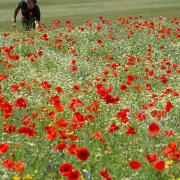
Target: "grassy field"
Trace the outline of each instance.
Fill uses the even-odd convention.
[[[148,17],[156,16],[179,17],[180,15],[180,0],[50,0],[39,0],[39,4],[41,8],[42,14],[42,21],[48,22],[55,18],[62,19],[69,19],[77,23],[82,23],[85,19],[89,18],[93,19],[101,15],[105,16],[111,19],[112,18],[123,16],[139,16],[141,15],[147,18]],[[18,1],[16,0],[0,0],[0,25],[1,29],[10,27],[13,10],[15,6]]]

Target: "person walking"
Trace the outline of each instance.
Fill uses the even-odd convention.
[[[18,14],[20,9],[21,9],[22,17],[22,21],[23,27],[27,28],[25,29],[38,28],[40,24],[41,14],[39,6],[37,4],[37,0],[21,0],[17,5],[14,11],[13,19],[12,20],[13,26],[17,25],[16,24],[16,18]]]

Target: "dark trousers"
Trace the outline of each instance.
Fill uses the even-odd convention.
[[[22,22],[23,28],[27,30],[34,29],[35,27],[35,20],[29,19],[23,19]]]

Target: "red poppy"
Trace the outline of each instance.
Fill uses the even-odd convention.
[[[23,162],[14,162],[13,169],[15,171],[18,173],[22,173],[24,171],[25,163]]]
[[[43,81],[41,84],[41,87],[45,89],[50,89],[51,87],[51,86],[47,81]]]
[[[64,110],[64,106],[61,104],[59,103],[55,105],[56,111],[59,112],[63,112]]]
[[[160,120],[164,117],[165,113],[165,111],[163,110],[161,110],[157,112],[156,118],[159,120]]]
[[[3,131],[6,133],[10,134],[16,131],[16,127],[12,125],[4,125],[3,127]]]
[[[89,151],[85,148],[81,148],[77,150],[77,156],[80,160],[85,161],[83,160],[87,160],[90,155]]]
[[[177,142],[173,141],[174,142],[169,143],[168,146],[171,150],[175,150],[176,149],[178,145],[177,146]]]
[[[156,162],[154,165],[154,169],[159,170],[157,171],[161,171],[165,169],[165,162],[163,160]]]
[[[0,155],[5,154],[9,149],[10,148],[8,144],[0,144]]]
[[[50,98],[50,103],[53,103],[51,104],[56,105],[60,103],[60,97],[57,95]]]
[[[127,86],[128,85],[124,84],[120,86],[120,90],[121,90],[123,91],[127,89]]]
[[[101,104],[97,101],[93,101],[93,102],[91,106],[87,106],[86,109],[86,110],[91,111],[95,113],[98,113],[99,111],[99,106]]]
[[[96,131],[92,134],[93,136],[94,137],[95,137],[100,141],[104,143],[105,141],[105,139],[100,131]]]
[[[142,112],[137,112],[135,115],[135,117],[137,120],[142,121],[146,119],[146,114]]]
[[[77,72],[78,69],[77,66],[73,65],[73,67],[72,65],[70,71],[73,73]]]
[[[69,163],[65,163],[59,166],[59,172],[64,176],[69,176],[69,175],[73,169],[73,166]]]
[[[36,131],[32,129],[28,128],[30,127],[23,126],[19,128],[18,131],[19,134],[25,134],[25,135],[30,137],[36,135]]]
[[[166,103],[166,109],[165,107],[166,111],[166,112],[170,112],[173,106],[171,102],[170,101]]]
[[[176,160],[180,160],[180,151],[177,146],[177,143],[176,142],[172,142],[168,144],[168,147],[164,147],[162,150],[163,155],[167,158],[169,159]]]
[[[56,138],[56,128],[54,127],[48,127],[48,126],[45,128],[46,132],[46,137],[50,140],[52,140]]]
[[[77,170],[72,170],[68,175],[68,180],[80,180],[81,179],[80,176],[80,172]]]
[[[66,146],[66,144],[64,143],[59,143],[61,144],[57,144],[53,149],[56,151],[62,151]]]
[[[7,36],[8,38],[10,34],[11,33],[7,32],[3,34],[3,37],[7,38]]]
[[[48,117],[51,119],[54,119],[55,117],[55,113],[56,112],[52,111],[48,113]]]
[[[146,158],[149,163],[153,163],[153,162],[157,161],[158,157],[158,154],[157,153],[153,153],[150,155],[146,155]]]
[[[27,106],[26,101],[22,98],[18,98],[17,100],[16,98],[15,105],[17,108],[26,108]]]
[[[63,91],[62,87],[59,86],[54,89],[59,93],[61,93]]]
[[[153,136],[157,135],[159,133],[160,129],[157,123],[152,123],[149,125],[149,129],[147,130],[149,130],[149,134]]]
[[[67,152],[72,155],[76,155],[77,150],[78,148],[76,144],[72,144],[70,145],[66,148],[66,150]]]
[[[56,121],[56,126],[62,127],[66,127],[68,124],[68,122],[66,120],[60,119]]]
[[[106,180],[112,180],[112,179],[108,170],[106,169],[104,169],[100,171],[100,175]]]
[[[174,136],[174,132],[172,130],[168,130],[164,132],[166,133],[165,134],[168,136]]]
[[[58,133],[59,138],[64,140],[67,139],[67,132],[65,130],[61,130],[61,128]]]
[[[110,125],[108,132],[111,133],[115,131],[119,130],[119,126],[115,123],[114,123]]]
[[[10,89],[11,87],[11,91],[16,92],[20,91],[19,90],[19,87],[17,85],[13,84],[14,85],[11,85]]]
[[[117,114],[116,116],[121,119],[123,123],[127,123],[129,120],[128,116],[127,116],[130,111],[129,109],[121,109]]]
[[[162,75],[161,77],[161,81],[164,85],[165,84],[167,83],[167,79],[166,75]]]
[[[81,90],[80,86],[76,85],[74,85],[73,88],[74,91],[80,91]]]
[[[130,160],[129,165],[132,169],[136,170],[142,167],[142,165],[139,161],[133,160],[135,161],[131,161]]]
[[[83,102],[81,100],[77,99],[71,99],[71,101],[69,105],[69,108],[75,111],[77,107],[83,106]]]
[[[6,159],[4,160],[3,161],[3,166],[8,169],[13,169],[14,163],[11,159]]]
[[[133,127],[129,125],[126,129],[125,132],[125,133],[129,135],[133,135],[137,133],[136,132],[135,128],[133,128]]]
[[[98,39],[97,42],[98,44],[102,44],[103,42],[103,40],[102,39]]]
[[[106,95],[103,99],[105,100],[106,104],[116,104],[120,101],[120,97],[118,96],[116,96],[114,97],[108,94],[109,95]]]
[[[4,80],[8,78],[8,75],[4,74],[0,74],[0,80]]]

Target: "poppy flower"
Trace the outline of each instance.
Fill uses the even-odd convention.
[[[66,151],[71,155],[76,155],[76,153],[78,148],[76,144],[73,144],[69,145],[67,148],[66,146]]]
[[[167,130],[166,132],[165,130],[165,135],[170,136],[174,136],[174,132],[171,130]]]
[[[133,126],[128,126],[125,131],[125,133],[129,135],[133,135],[137,133],[136,132],[135,128],[131,127]]]
[[[55,105],[56,111],[59,112],[63,112],[64,110],[64,106],[61,104],[59,103]]]
[[[13,84],[14,85],[11,85],[10,89],[11,87],[11,91],[16,92],[20,91],[19,90],[19,87],[17,85]]]
[[[9,38],[10,34],[11,33],[7,32],[3,34],[3,37],[7,38],[8,36]]]
[[[18,173],[22,173],[24,171],[25,163],[23,162],[14,162],[13,169],[15,171]]]
[[[157,161],[158,157],[158,154],[157,153],[153,153],[149,155],[146,155],[146,158],[149,163],[153,163],[153,162]]]
[[[26,101],[22,98],[18,98],[17,100],[16,98],[15,105],[17,108],[26,108],[27,106]]]
[[[172,142],[168,144],[168,146],[163,148],[162,151],[163,155],[167,158],[171,160],[178,160],[176,161],[180,160],[180,151],[177,146],[177,143],[176,142]]]
[[[54,89],[59,93],[61,93],[63,91],[62,87],[59,86]]]
[[[30,129],[30,128],[25,126],[21,126],[18,130],[19,135],[20,134],[24,134],[29,137],[36,135],[36,131],[32,129]]]
[[[59,172],[64,176],[69,176],[69,175],[73,169],[73,166],[69,163],[65,163],[59,166]]]
[[[48,127],[48,126],[45,128],[46,134],[47,139],[52,140],[56,138],[56,133],[57,135],[56,130],[56,128],[54,127]]]
[[[164,85],[165,84],[167,83],[167,79],[166,75],[162,75],[161,77],[161,81]]]
[[[106,95],[103,99],[105,100],[106,104],[116,104],[120,101],[120,97],[118,96],[116,96],[114,97],[108,94],[109,95]]]
[[[165,162],[163,160],[156,162],[154,165],[154,169],[158,170],[159,171],[163,171],[165,168]]]
[[[93,132],[92,136],[97,138],[99,141],[104,143],[105,141],[105,139],[100,131],[96,131],[94,132]]]
[[[170,112],[173,106],[171,102],[170,101],[166,103],[166,109],[165,107],[166,111],[166,112]]]
[[[92,105],[90,106],[88,106],[87,105],[86,110],[91,111],[95,113],[98,113],[99,112],[99,108],[100,104],[98,101],[93,101]]]
[[[115,123],[114,123],[110,125],[108,132],[111,133],[115,131],[119,130],[119,126]]]
[[[68,175],[68,180],[80,180],[81,179],[80,176],[80,172],[77,170],[72,170]]]
[[[64,143],[59,143],[61,144],[57,144],[53,149],[56,151],[62,151],[66,146],[66,144]]]
[[[48,117],[51,119],[54,119],[55,117],[55,113],[56,112],[52,111],[48,113]]]
[[[112,179],[108,170],[106,169],[104,169],[100,171],[100,175],[106,180],[112,180]]]
[[[129,109],[121,109],[117,114],[116,116],[121,119],[123,123],[127,123],[129,120],[128,116],[127,116],[130,111]]]
[[[40,84],[43,89],[50,89],[51,87],[51,85],[46,81],[44,81]]]
[[[157,123],[151,123],[149,126],[148,130],[150,135],[154,136],[158,134],[160,130],[160,129]]]
[[[120,90],[125,91],[127,89],[127,85],[125,84],[124,84],[120,86]]]
[[[75,111],[77,107],[83,106],[83,102],[81,100],[77,99],[71,99],[71,101],[69,105],[69,108]]]
[[[65,120],[61,119],[57,120],[56,121],[56,126],[62,127],[66,127],[68,124],[69,123]]]
[[[5,154],[9,149],[10,148],[8,144],[0,144],[0,155]]]
[[[63,140],[67,139],[67,132],[64,130],[59,130],[58,135],[60,139],[65,139]]]
[[[135,117],[137,120],[142,121],[146,119],[146,114],[142,112],[137,112],[135,115]]]
[[[60,97],[57,95],[50,98],[50,104],[51,102],[54,106],[55,105],[60,103]]]
[[[169,143],[168,146],[171,150],[175,150],[176,149],[178,145],[177,146],[177,142],[173,141],[174,142]]]
[[[73,73],[77,72],[78,69],[76,65],[75,65],[71,66],[70,72],[71,71]]]
[[[98,39],[97,42],[98,44],[102,44],[103,42],[103,40],[102,39]]]
[[[89,151],[85,148],[81,148],[77,150],[77,154],[76,154],[79,159],[83,161],[87,160],[90,155]]]
[[[14,162],[10,159],[7,159],[3,160],[3,166],[7,169],[13,169],[14,165]]]
[[[4,74],[0,74],[0,80],[4,80],[8,78],[8,75]]]
[[[129,165],[132,169],[137,170],[142,167],[142,165],[139,161],[133,160],[134,161],[130,161],[129,164]]]
[[[16,131],[16,127],[12,125],[4,125],[3,127],[3,131],[6,133],[10,134]]]

